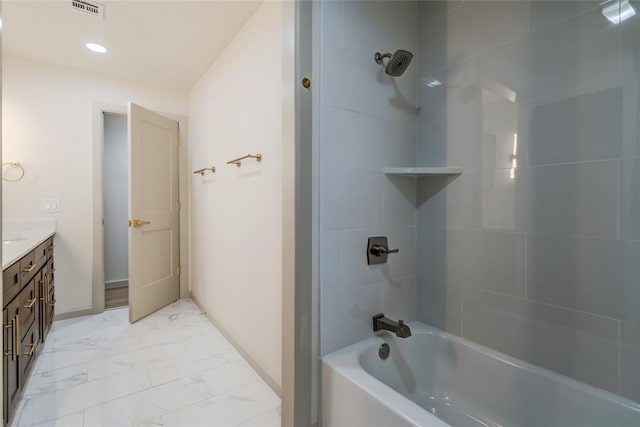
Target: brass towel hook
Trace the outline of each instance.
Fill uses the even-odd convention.
[[[216,169],[215,166],[213,166],[209,168],[204,168],[197,170],[192,173],[197,174],[201,174],[201,176],[204,176],[205,172],[206,171],[208,170],[212,172],[210,173],[215,173]]]
[[[19,162],[15,161],[16,162],[8,162],[2,163],[3,171],[2,180],[8,182],[16,182],[22,179],[23,178],[25,173],[24,168]],[[20,175],[16,178],[5,178],[4,173],[4,166],[6,165],[10,165],[12,169],[16,169],[16,168],[20,169]]]
[[[227,164],[233,164],[237,166],[238,168],[241,167],[241,161],[250,158],[254,158],[258,161],[256,162],[261,162],[263,156],[259,153],[255,154],[257,155],[248,154],[244,156],[237,158],[227,162]]]

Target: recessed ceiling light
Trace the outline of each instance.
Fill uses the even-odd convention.
[[[86,46],[88,49],[94,52],[99,53],[105,53],[107,52],[107,48],[99,44],[95,43],[87,43]]]

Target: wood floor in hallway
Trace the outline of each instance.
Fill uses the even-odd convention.
[[[27,385],[12,426],[181,426],[280,426],[280,399],[190,300],[180,300],[134,324],[128,323],[128,309],[113,309],[97,315],[55,322]]]
[[[105,309],[109,309],[128,306],[129,294],[128,281],[125,281],[124,283],[118,286],[105,286]]]

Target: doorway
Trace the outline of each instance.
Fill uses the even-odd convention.
[[[129,302],[129,282],[128,229],[127,225],[128,207],[128,176],[127,143],[127,117],[121,114],[103,113],[104,135],[103,168],[103,213],[104,237],[103,244],[105,309],[109,309],[128,306]]]

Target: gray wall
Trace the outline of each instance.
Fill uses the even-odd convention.
[[[420,2],[417,151],[417,164],[463,166],[466,172],[456,180],[420,179],[417,190],[418,319],[524,360],[630,398],[640,402],[640,165],[638,148],[640,47],[640,15],[615,26],[604,17],[598,2],[585,1],[429,2]],[[516,168],[512,171],[513,136],[517,134]],[[431,88],[424,83],[434,78],[444,83]],[[631,2],[639,13],[640,4]]]
[[[376,51],[394,51],[400,48],[416,51],[418,38],[417,2],[379,1],[348,1],[323,1],[320,6],[321,72],[318,88],[321,100],[320,141],[321,148],[320,221],[320,290],[321,354],[325,354],[370,336],[372,332],[371,317],[381,311],[393,318],[415,319],[416,268],[415,246],[416,226],[415,203],[415,180],[403,178],[387,178],[382,173],[383,166],[405,166],[415,164],[416,98],[415,81],[417,67],[410,68],[403,77],[395,80],[385,75],[373,58]],[[391,256],[389,265],[369,267],[366,262],[366,246],[368,236],[387,235],[391,246],[399,248],[400,254]]]
[[[128,280],[128,229],[127,225],[128,207],[127,118],[123,116],[104,114],[104,167],[103,171],[104,179],[103,207],[104,211],[104,244],[105,282]]]

